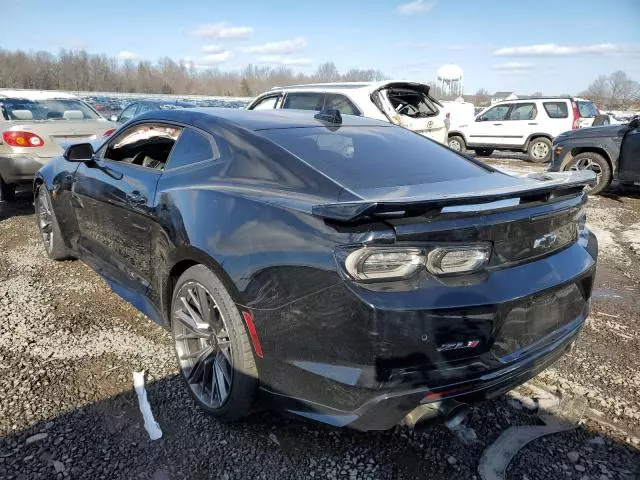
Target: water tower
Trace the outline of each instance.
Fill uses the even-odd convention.
[[[445,64],[437,70],[437,80],[436,84],[438,89],[443,95],[450,96],[459,96],[463,94],[463,70],[460,66],[453,64]]]

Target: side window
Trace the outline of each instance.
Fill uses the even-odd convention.
[[[149,106],[150,105],[140,104],[140,106],[138,110],[135,115],[136,116],[138,116],[149,111],[153,110],[155,109]]]
[[[185,128],[171,153],[171,156],[166,167],[168,169],[173,169],[207,160],[220,158],[219,150],[215,144],[210,141],[208,137],[189,128]]]
[[[546,112],[549,117],[553,119],[568,118],[568,108],[567,103],[563,102],[544,102],[543,105]]]
[[[512,105],[499,105],[490,109],[482,115],[482,119],[489,121],[494,121],[505,120],[508,112],[511,106]]]
[[[588,101],[576,101],[580,114],[580,116],[586,118],[595,118],[597,115],[597,111],[595,106],[592,102]]]
[[[125,123],[126,122],[133,118],[138,107],[138,104],[132,104],[125,108],[121,113],[119,118],[119,122]]]
[[[156,123],[141,123],[128,128],[107,144],[99,153],[103,159],[142,166],[155,169],[163,170],[172,149],[182,131],[182,127]]]
[[[252,107],[251,106],[251,110],[266,110],[273,109],[277,108],[277,104],[280,98],[280,95],[272,95],[274,96],[269,96],[262,99]]]
[[[335,109],[339,110],[341,114],[356,115],[361,115],[361,113],[349,99],[343,95],[337,94],[327,94],[325,98],[324,109]]]
[[[520,103],[514,105],[509,115],[509,120],[532,120],[536,118],[537,114],[537,109],[535,103]]]
[[[316,110],[321,110],[323,104],[324,94],[320,93],[310,93],[304,92],[302,93],[291,93],[287,94],[282,108],[289,109]]]

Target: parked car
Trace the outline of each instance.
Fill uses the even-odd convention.
[[[52,158],[62,154],[65,146],[72,142],[92,140],[111,133],[114,127],[85,102],[70,94],[29,90],[18,90],[0,89],[0,131],[2,135],[0,143],[0,199],[9,201],[14,198],[16,185],[20,183],[29,183],[33,181],[35,172]]]
[[[566,132],[555,138],[553,145],[553,155],[549,171],[592,170],[597,176],[597,182],[590,191],[591,195],[599,193],[608,186],[613,179],[617,179],[623,184],[640,184],[640,117],[636,117],[627,124],[621,124],[583,129],[571,132]]]
[[[563,98],[553,98],[549,97],[506,101],[498,102],[477,115],[474,122],[453,127],[448,133],[448,145],[452,150],[463,151],[468,148],[474,150],[477,155],[488,156],[495,150],[526,152],[531,161],[544,163],[551,159],[551,149],[553,138],[566,131],[580,128],[587,119],[583,118],[581,112],[591,113],[587,105],[593,103],[583,99]]]
[[[144,113],[155,110],[190,108],[195,106],[193,104],[176,100],[141,100],[129,104],[117,115],[111,115],[110,120],[119,124],[123,124],[136,117]]]
[[[79,257],[100,273],[118,294],[172,332],[180,371],[194,400],[203,410],[228,421],[250,413],[258,397],[301,417],[362,430],[387,430],[401,422],[412,427],[439,416],[455,423],[464,415],[464,404],[512,389],[553,363],[574,343],[588,313],[597,255],[597,240],[585,227],[583,186],[594,182],[593,172],[550,173],[528,178],[511,177],[408,130],[380,121],[335,112],[249,111],[234,109],[155,110],[137,117],[94,152],[91,144],[71,145],[62,157],[41,168],[34,183],[38,225],[47,254],[54,259]]]
[[[342,115],[356,115],[390,122],[417,132],[441,143],[445,144],[448,120],[442,104],[429,93],[430,87],[424,84],[399,81],[385,81],[381,82],[353,82],[300,85],[285,87],[277,87],[268,92],[261,94],[246,107],[249,110],[278,109],[297,109],[319,111],[325,109],[338,109]]]

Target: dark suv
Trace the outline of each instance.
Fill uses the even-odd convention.
[[[613,179],[617,179],[622,184],[640,184],[640,116],[636,116],[627,124],[622,124],[587,128],[566,132],[556,137],[553,143],[551,164],[548,171],[591,170],[597,174],[597,182],[588,193],[595,194],[600,192],[610,184]]]

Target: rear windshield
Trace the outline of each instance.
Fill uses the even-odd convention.
[[[15,99],[0,99],[0,104],[5,120],[12,120],[24,121],[35,120],[57,120],[61,121],[70,120],[79,120],[96,119],[100,116],[83,102],[75,99],[56,99],[40,100],[36,101],[32,100],[13,98]]]
[[[259,132],[347,188],[372,188],[441,182],[484,175],[487,170],[429,139],[402,128],[378,126],[359,126],[355,127],[341,127],[333,131],[324,127],[266,130]]]
[[[422,92],[409,89],[389,89],[385,91],[389,100],[395,111],[399,114],[415,118],[420,118],[437,115],[439,111],[432,101]]]
[[[594,118],[597,114],[596,108],[593,102],[587,101],[576,101],[580,114],[580,116],[584,118]]]

